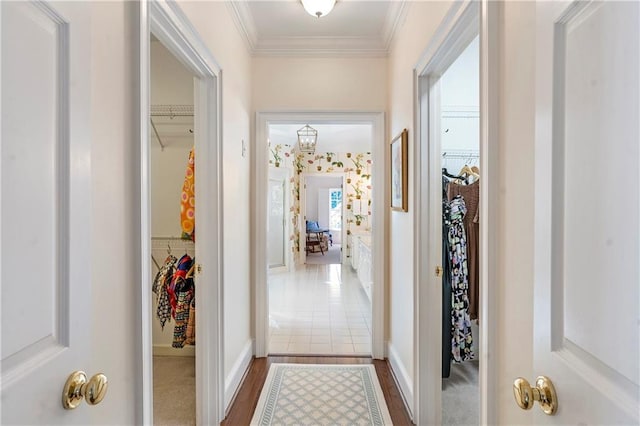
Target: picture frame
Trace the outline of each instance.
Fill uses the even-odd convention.
[[[408,130],[403,128],[403,131],[391,141],[390,147],[391,171],[391,209],[395,211],[408,212]]]

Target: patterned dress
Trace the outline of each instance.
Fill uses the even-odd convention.
[[[157,273],[152,286],[152,290],[157,296],[157,304],[156,313],[162,329],[163,329],[166,323],[171,320],[171,305],[170,305],[168,289],[171,283],[177,261],[178,261],[176,257],[170,255],[166,260],[164,264]]]
[[[451,278],[452,298],[451,302],[452,312],[451,318],[452,330],[451,344],[453,360],[459,362],[474,359],[472,344],[471,322],[469,313],[467,247],[464,224],[463,220],[467,210],[462,196],[457,196],[449,202],[450,214],[450,223],[448,235],[449,247],[449,257],[451,268]]]

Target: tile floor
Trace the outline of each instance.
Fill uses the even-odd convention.
[[[371,355],[371,304],[363,290],[355,272],[349,265],[332,264],[330,265],[304,265],[295,271],[272,273],[269,278],[270,329],[269,354],[328,355]]]

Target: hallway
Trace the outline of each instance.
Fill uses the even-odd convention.
[[[343,355],[371,355],[371,305],[353,269],[348,265],[333,264],[329,265],[311,265],[307,264],[294,271],[277,273],[272,273],[269,277],[270,332],[269,347],[270,354]]]
[[[302,357],[282,356],[270,356],[266,358],[258,358],[253,360],[246,377],[233,402],[226,417],[220,425],[227,426],[248,425],[253,415],[260,393],[265,382],[270,365],[274,363],[330,364],[373,364],[375,368],[391,417],[394,426],[413,425],[411,421],[403,402],[402,397],[394,381],[392,372],[387,362],[368,358],[346,357],[316,357],[306,356]]]

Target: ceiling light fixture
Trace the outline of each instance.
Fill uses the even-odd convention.
[[[319,18],[327,15],[331,12],[334,7],[336,0],[301,0],[301,2],[306,11],[311,15]]]
[[[307,124],[303,127],[297,131],[298,139],[299,150],[304,153],[309,153],[314,154],[316,148],[318,131],[314,129]]]

